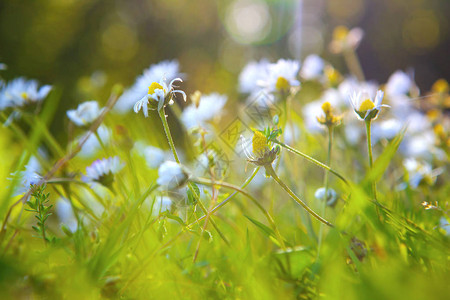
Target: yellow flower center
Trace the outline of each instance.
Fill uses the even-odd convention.
[[[324,71],[330,83],[336,83],[338,81],[339,77],[339,72],[337,70],[332,67],[326,67]]]
[[[432,87],[432,91],[436,92],[437,93],[444,93],[449,91],[449,86],[448,82],[444,79],[439,79],[434,83]]]
[[[262,155],[265,151],[267,148],[267,139],[265,136],[265,135],[258,131],[255,131],[254,134],[252,141],[253,152],[257,155]]]
[[[369,99],[367,99],[363,101],[360,106],[359,111],[365,111],[373,109],[375,106],[373,102]]]
[[[22,92],[21,95],[21,96],[23,99],[27,99],[28,98],[28,94],[26,92]]]
[[[321,107],[323,111],[326,115],[330,115],[331,113],[332,108],[330,103],[327,101],[328,102],[324,102]]]
[[[290,88],[290,84],[288,80],[286,78],[279,76],[276,82],[276,89],[282,91],[288,90]]]
[[[163,89],[162,85],[156,82],[154,82],[150,85],[148,94],[150,95],[154,94],[155,90],[158,89],[162,89],[163,91]]]
[[[334,40],[343,41],[345,40],[349,32],[348,28],[344,26],[339,26],[335,28],[333,32],[333,38]]]

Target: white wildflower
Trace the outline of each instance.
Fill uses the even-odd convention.
[[[374,99],[365,91],[355,91],[349,96],[351,106],[352,106],[357,116],[360,120],[365,120],[376,119],[378,113],[381,109],[381,107],[389,107],[386,105],[382,104],[382,101],[384,93],[380,90],[378,90]]]
[[[175,60],[167,60],[159,63],[151,65],[149,68],[143,71],[143,74],[138,77],[132,87],[125,91],[119,99],[116,104],[114,108],[115,111],[121,113],[126,113],[130,111],[133,107],[137,100],[141,99],[148,94],[148,90],[150,85],[154,82],[158,82],[161,78],[165,78],[170,81],[178,77],[184,78],[184,74],[179,72],[179,63]]]
[[[281,59],[276,62],[278,63],[273,63],[268,66],[268,72],[265,78],[258,81],[258,84],[262,87],[266,89],[270,92],[288,92],[291,87],[296,87],[300,85],[300,83],[297,77],[300,67],[300,62],[293,60],[289,60]]]
[[[99,159],[93,162],[90,166],[86,167],[86,175],[83,179],[87,182],[97,182],[107,187],[110,187],[114,180],[114,175],[124,167],[124,165],[116,155],[115,157],[111,157],[103,159]]]
[[[206,122],[210,121],[216,116],[220,114],[227,100],[227,96],[216,93],[213,93],[208,95],[202,95],[198,105],[192,104],[186,108],[183,112],[181,116],[181,120],[187,129],[191,129],[197,126],[204,126]]]
[[[0,110],[3,110],[9,107],[22,107],[29,104],[39,102],[43,100],[48,94],[52,88],[50,85],[44,85],[39,88],[37,80],[27,80],[21,77],[11,81],[3,86],[0,91]]]
[[[177,81],[183,82],[181,78],[175,78],[167,85],[164,78],[159,81],[159,83],[153,82],[148,88],[148,94],[143,97],[135,103],[134,108],[135,113],[138,113],[141,109],[146,117],[148,117],[148,110],[161,110],[165,105],[169,104],[170,105],[174,103],[173,98],[175,93],[180,93],[183,97],[184,101],[186,101],[186,95],[184,91],[175,89],[174,83]]]
[[[79,105],[76,110],[71,110],[67,111],[67,116],[72,122],[78,126],[87,126],[90,124],[102,113],[103,109],[99,109],[99,105],[98,105],[97,101],[88,101]]]

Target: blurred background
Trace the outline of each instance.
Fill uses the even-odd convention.
[[[9,67],[0,74],[7,80],[19,76],[38,79],[42,83],[56,85],[64,97],[52,126],[54,130],[59,128],[67,109],[76,107],[76,103],[95,98],[104,104],[113,84],[118,83],[129,86],[140,73],[151,64],[167,59],[178,59],[187,79],[183,87],[189,94],[198,89],[204,92],[216,91],[230,95],[230,99],[237,97],[237,76],[242,68],[249,60],[267,57],[273,61],[279,58],[291,58],[302,59],[312,53],[317,53],[335,65],[342,72],[347,72],[342,57],[331,54],[328,50],[333,28],[339,25],[362,28],[366,35],[357,51],[367,78],[382,83],[397,69],[414,71],[418,86],[425,91],[439,78],[450,79],[450,41],[449,32],[450,0],[214,0],[40,0],[2,0],[0,4],[0,61]]]

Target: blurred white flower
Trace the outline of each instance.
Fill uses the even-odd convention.
[[[325,203],[329,206],[332,206],[336,201],[338,197],[337,198],[337,194],[334,189],[333,189],[329,187],[327,190],[327,195],[326,200],[327,198],[327,203]],[[317,200],[323,201],[325,198],[325,189],[326,188],[322,187],[318,189],[317,189],[314,195]]]
[[[158,111],[168,104],[170,105],[173,104],[173,97],[175,93],[180,93],[183,97],[184,101],[186,101],[186,95],[184,91],[175,89],[174,83],[177,81],[183,82],[181,78],[174,78],[167,86],[165,79],[163,78],[158,82],[154,82],[149,86],[148,90],[148,94],[143,97],[135,103],[134,108],[134,112],[137,113],[142,109],[145,117],[148,117],[148,110],[158,110]]]
[[[43,177],[39,174],[41,171],[41,166],[39,162],[35,156],[31,156],[26,166],[24,171],[16,172],[9,174],[13,177],[7,178],[12,181],[14,177],[21,183],[15,187],[14,195],[21,195],[25,193],[30,189],[30,185],[34,185],[38,183]]]
[[[166,211],[170,211],[170,210],[172,206],[172,201],[170,197],[166,196],[160,196],[162,197],[158,197],[154,200],[153,211],[152,210],[153,215],[158,215],[158,214]]]
[[[149,168],[155,169],[159,167],[165,160],[168,155],[167,155],[165,151],[157,147],[146,145],[138,141],[135,145],[135,149],[139,155],[143,156],[145,159],[146,163]]]
[[[119,99],[116,104],[114,108],[115,111],[121,113],[126,113],[130,111],[133,107],[136,102],[141,99],[148,94],[149,87],[153,82],[157,82],[163,78],[170,81],[178,77],[183,78],[185,75],[179,72],[179,65],[178,61],[174,60],[167,60],[159,63],[151,65],[148,69],[144,70],[143,74],[138,77],[132,87],[125,91]]]
[[[411,89],[412,88],[414,83],[413,82],[409,75],[404,72],[400,70],[398,70],[392,74],[389,78],[385,88],[386,94],[389,97],[394,97],[408,94]]]
[[[113,156],[115,157],[111,157],[103,159],[98,159],[91,164],[90,166],[86,167],[86,176],[82,179],[86,182],[97,182],[107,187],[110,187],[114,180],[114,175],[124,167],[124,165],[117,156]]]
[[[42,101],[48,94],[52,88],[50,85],[44,85],[39,88],[37,80],[27,80],[21,77],[11,81],[2,87],[0,91],[0,111],[5,109],[9,107],[21,107],[31,103]]]
[[[198,106],[194,104],[189,105],[182,113],[181,120],[185,126],[188,130],[193,128],[197,126],[204,126],[206,122],[210,121],[216,116],[220,114],[227,100],[227,96],[216,93],[214,93],[207,95],[202,95],[199,102]]]
[[[102,113],[103,109],[99,109],[99,105],[98,105],[97,101],[88,101],[79,105],[76,110],[71,110],[67,111],[67,116],[72,122],[78,126],[86,126],[90,124]]]
[[[267,77],[268,72],[269,60],[263,59],[257,62],[253,61],[249,62],[242,70],[239,76],[239,86],[240,92],[245,93],[250,93],[248,94],[254,93],[260,90],[262,88],[258,84],[259,81]]]
[[[67,226],[72,233],[76,231],[78,226],[78,223],[76,218],[75,217],[72,206],[68,200],[63,198],[60,198],[56,203],[56,213],[59,218],[60,221]]]
[[[288,124],[286,125],[283,131],[283,133],[284,143],[288,145],[293,146],[293,142],[298,140],[300,136],[300,130],[298,126],[296,124],[292,123],[290,124],[292,125]]]
[[[333,53],[340,53],[347,50],[351,49],[355,50],[359,45],[364,35],[364,31],[360,28],[356,27],[350,30],[344,26],[339,26],[334,29],[333,34],[333,39],[330,45],[330,51]]]
[[[384,93],[380,90],[378,90],[374,99],[370,96],[368,92],[364,91],[354,91],[350,96],[350,103],[354,109],[355,113],[360,120],[376,119],[378,113],[381,109],[381,107],[389,107],[386,105],[382,104],[382,101]]]
[[[270,92],[284,92],[288,91],[292,87],[296,87],[300,85],[300,83],[297,77],[300,67],[300,62],[293,60],[279,59],[276,63],[268,64],[268,72],[265,77],[257,82],[260,86],[266,89]]]
[[[87,140],[78,154],[81,157],[88,158],[86,157],[91,157],[96,154],[97,151],[101,148],[101,144],[99,142],[97,137],[92,133]],[[97,132],[103,144],[105,145],[109,143],[111,135],[111,132],[106,126],[102,125],[97,129]],[[80,136],[77,140],[78,142],[84,139],[88,132],[87,132]]]
[[[439,227],[444,230],[446,235],[449,236],[450,236],[450,224],[448,220],[444,217],[442,216],[439,221]]]
[[[160,165],[158,172],[158,176],[157,183],[162,187],[171,190],[179,188],[183,186],[187,182],[188,178],[188,173],[183,166],[173,161],[167,161]]]
[[[313,54],[308,56],[307,56],[303,63],[303,65],[300,72],[301,77],[307,80],[309,80],[318,79],[323,73],[324,68],[325,64],[323,59],[318,56],[318,55]]]
[[[371,132],[372,134],[372,139],[373,143],[375,143],[381,139],[391,139],[395,137],[400,131],[402,127],[402,124],[399,120],[395,119],[387,119],[389,120],[384,120],[380,122],[373,124]]]
[[[403,161],[404,168],[408,171],[409,179],[409,183],[412,188],[417,188],[421,182],[425,181],[428,184],[434,184],[438,175],[442,173],[442,169],[432,169],[432,166],[428,163],[421,161],[419,161],[413,158],[408,158]]]

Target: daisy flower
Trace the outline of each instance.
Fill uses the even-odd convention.
[[[22,107],[28,104],[35,103],[42,101],[48,94],[52,88],[50,85],[46,85],[39,87],[37,80],[27,80],[21,77],[16,79],[15,79],[3,86],[0,92],[0,110],[3,110],[9,107]]]
[[[241,136],[241,141],[244,153],[246,156],[248,161],[257,165],[262,166],[271,165],[278,155],[280,151],[280,147],[278,145],[274,147],[270,147],[269,142],[264,134],[258,131],[255,131],[253,136],[251,146],[252,144],[252,154],[248,148],[248,144],[243,136]]]
[[[270,92],[288,92],[291,87],[295,87],[301,85],[297,78],[298,73],[300,68],[300,62],[293,60],[289,60],[281,59],[274,63],[269,65],[267,74],[266,78],[259,80],[258,84],[262,87],[266,89]]]
[[[128,89],[124,92],[117,102],[114,108],[115,111],[121,113],[125,113],[132,109],[137,100],[142,98],[148,94],[148,89],[150,85],[154,82],[158,82],[161,78],[165,78],[170,81],[178,77],[184,78],[184,74],[180,73],[178,61],[174,60],[165,60],[151,66],[145,70],[143,72],[136,80],[134,84]]]
[[[187,181],[189,177],[188,173],[182,165],[177,163],[173,161],[167,161],[160,165],[158,172],[158,176],[157,183],[162,187],[166,188],[170,190],[176,189],[182,187]]]
[[[198,105],[192,104],[185,109],[184,110],[181,116],[181,120],[187,129],[191,129],[197,126],[203,126],[207,122],[213,119],[214,117],[219,115],[227,101],[227,96],[216,93],[214,93],[207,95],[202,95],[199,100]]]
[[[90,166],[86,167],[86,176],[82,179],[86,182],[97,182],[107,187],[111,187],[114,180],[114,175],[122,169],[124,165],[116,155],[115,157],[111,157],[99,160],[94,161]]]
[[[90,124],[102,113],[103,109],[99,109],[99,105],[98,105],[97,101],[88,101],[79,105],[77,109],[67,111],[67,116],[72,122],[78,126],[87,126]]]
[[[161,110],[164,106],[173,104],[173,98],[175,93],[179,93],[183,96],[183,100],[186,101],[186,95],[184,91],[180,90],[175,90],[174,82],[178,81],[182,82],[182,78],[175,78],[167,85],[164,78],[157,82],[153,82],[148,88],[148,94],[143,97],[135,103],[134,108],[135,113],[138,113],[142,108],[145,117],[148,117],[148,110]]]
[[[375,99],[372,99],[369,94],[365,91],[357,91],[359,92],[354,91],[350,96],[350,102],[357,116],[361,120],[366,120],[376,119],[378,113],[381,109],[381,107],[389,107],[386,105],[382,104],[382,101],[384,93],[379,89],[376,94]]]

